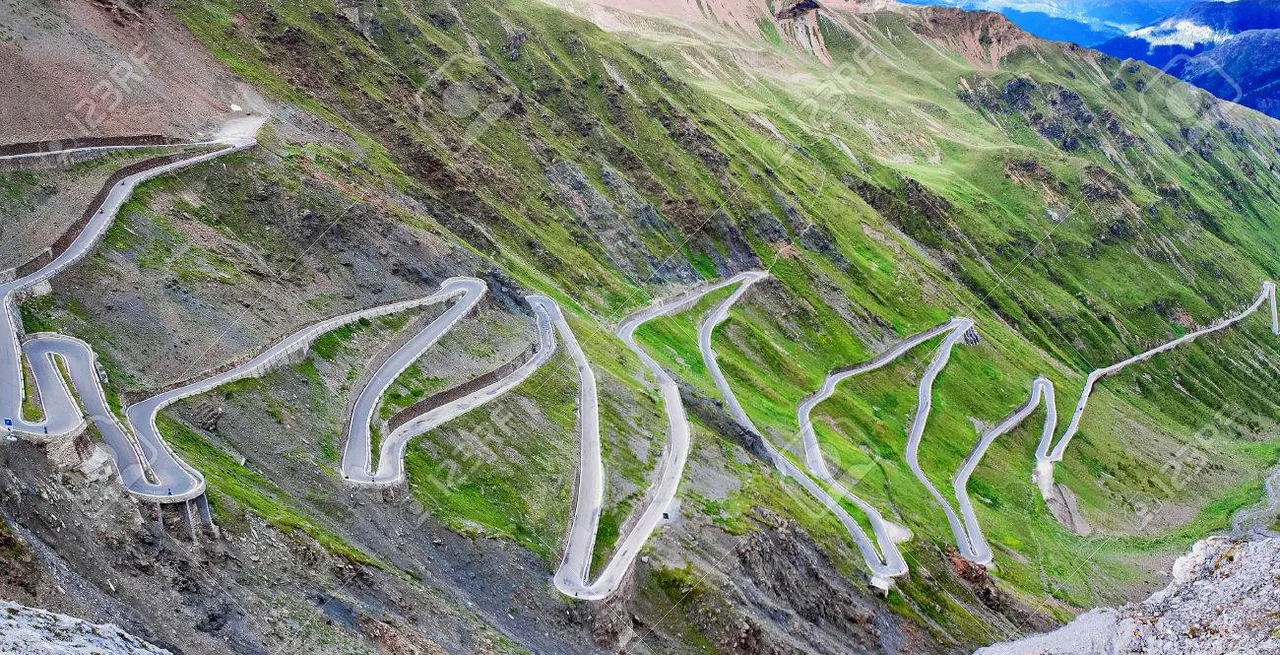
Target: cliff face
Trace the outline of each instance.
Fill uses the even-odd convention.
[[[1020,29],[1000,14],[983,11],[965,11],[936,7],[925,7],[915,11],[914,31],[923,37],[961,55],[972,65],[981,69],[995,69],[1005,57],[1022,48],[1033,48],[1038,40]]]
[[[1280,538],[1243,542],[1215,536],[1197,543],[1189,554],[1179,558],[1172,568],[1170,585],[1144,601],[1117,608],[1089,611],[1059,630],[978,650],[979,655],[1011,655],[1032,652],[1063,654],[1109,652],[1210,653],[1262,653],[1280,650],[1280,637],[1277,633],[1276,609],[1280,602]]]

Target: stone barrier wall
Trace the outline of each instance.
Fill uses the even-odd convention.
[[[495,369],[454,387],[430,396],[395,414],[388,422],[388,433],[393,432],[407,422],[443,405],[466,396],[504,378],[529,361],[537,351],[531,347],[513,359]]]
[[[190,157],[189,152],[170,155],[148,159],[119,169],[108,178],[78,220],[67,228],[52,246],[36,257],[16,269],[16,276],[21,278],[40,270],[66,251],[80,235],[99,208],[105,201],[114,186],[125,178],[140,172],[172,163]]]
[[[0,145],[0,157],[52,152],[82,148],[132,146],[156,146],[177,144],[183,141],[159,135],[140,135],[136,136],[106,137],[84,137]]]

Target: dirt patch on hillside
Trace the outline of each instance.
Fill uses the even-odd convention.
[[[763,510],[753,516],[757,530],[741,536],[726,534],[702,520],[680,523],[676,535],[664,530],[659,539],[670,544],[679,541],[680,559],[692,563],[681,568],[680,560],[667,559],[668,549],[662,549],[664,562],[641,562],[646,582],[631,605],[617,610],[635,615],[638,621],[613,626],[617,632],[605,638],[626,649],[643,642],[655,652],[672,652],[679,649],[678,640],[693,630],[710,640],[718,653],[763,654],[882,652],[938,653],[946,651],[930,636],[889,610],[870,587],[858,586],[837,570],[822,549],[793,522]],[[646,622],[642,617],[656,614],[664,618],[658,623]],[[706,577],[689,571],[708,571]]]
[[[959,54],[973,66],[984,69],[995,69],[1004,58],[1024,48],[1035,49],[1036,39],[1016,26],[998,13],[982,11],[964,11],[956,9],[937,7],[925,7],[912,11],[918,20],[912,24],[913,31]]]
[[[0,88],[20,91],[0,95],[0,115],[6,116],[6,143],[86,136],[119,136],[148,133],[187,137],[196,135],[227,115],[233,103],[246,108],[256,104],[231,74],[204,49],[161,3],[140,2],[52,0],[9,4],[2,33],[9,39],[0,44]]]
[[[0,194],[0,270],[16,267],[30,260],[54,243],[83,212],[107,179],[116,169],[144,158],[140,155],[120,155],[77,164],[61,170],[21,171],[0,172],[0,188],[6,192]]]

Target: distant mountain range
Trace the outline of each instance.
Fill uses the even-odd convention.
[[[1051,40],[1071,42],[1090,47],[1106,42],[1164,18],[1191,5],[1191,0],[1088,0],[1055,2],[1051,0],[902,0],[908,4],[947,6],[970,10],[986,10],[1001,13],[1021,28],[1034,35]]]
[[[1141,60],[1227,100],[1254,108],[1274,117],[1280,117],[1280,56],[1280,0],[1244,0],[1188,2],[1184,0],[1104,1],[1092,0],[1059,4],[1051,1],[1023,0],[944,0],[940,2],[910,0],[914,4],[940,4],[968,9],[985,9],[1000,12],[1021,28],[1045,39],[1071,42],[1096,49],[1117,58]]]

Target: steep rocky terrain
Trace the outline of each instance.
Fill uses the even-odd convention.
[[[1086,373],[1243,309],[1265,279],[1279,279],[1277,123],[1132,63],[1031,37],[996,15],[861,2],[776,6],[753,2],[543,5],[538,3],[195,0],[90,3],[49,0],[1,6],[3,70],[35,70],[65,56],[64,74],[8,79],[35,107],[4,106],[23,126],[11,140],[78,137],[64,111],[137,40],[161,53],[148,92],[125,97],[100,133],[200,137],[235,105],[270,117],[255,148],[145,184],[94,252],[19,306],[27,332],[54,330],[89,341],[102,360],[114,404],[239,358],[320,317],[431,292],[448,276],[477,275],[490,283],[486,304],[392,386],[386,413],[504,365],[533,343],[527,292],[556,297],[596,370],[606,476],[597,570],[642,503],[667,439],[661,400],[637,357],[611,334],[622,316],[694,282],[767,267],[715,336],[722,367],[760,431],[797,457],[796,404],[836,370],[957,315],[974,318],[980,338],[957,349],[937,385],[920,463],[942,489],[983,430],[1025,402],[1031,379],[1046,375],[1058,388],[1062,425]],[[955,652],[1048,629],[1088,608],[1148,596],[1171,559],[1261,494],[1263,472],[1276,462],[1280,345],[1260,317],[1130,369],[1102,383],[1055,479],[1082,519],[1063,526],[1030,480],[1042,410],[994,444],[968,486],[996,556],[991,569],[960,557],[940,508],[906,466],[904,441],[928,347],[847,383],[814,413],[817,436],[850,487],[915,536],[901,545],[911,570],[885,596],[868,584],[863,561],[831,514],[763,459],[757,441],[727,418],[697,349],[696,323],[723,294],[637,331],[640,342],[683,383],[694,442],[674,517],[645,548],[622,590],[607,602],[573,602],[548,584],[564,547],[578,452],[576,369],[563,353],[510,393],[419,439],[407,452],[408,485],[380,492],[345,485],[336,464],[352,395],[374,361],[433,315],[428,311],[357,324],[320,339],[302,361],[171,406],[158,423],[177,452],[206,475],[218,534],[188,535],[172,509],[160,517],[93,470],[26,443],[0,444],[2,597],[120,627],[172,652]],[[110,159],[5,175],[2,234],[32,234],[10,257],[41,251],[56,233],[26,227],[71,206]]]
[[[1055,632],[978,650],[975,655],[1019,655],[1032,652],[1053,655],[1107,653],[1280,653],[1280,636],[1277,632],[1275,611],[1280,567],[1280,541],[1272,539],[1239,543],[1222,537],[1198,542],[1190,553],[1174,562],[1169,586],[1141,602],[1119,608],[1089,611]]]
[[[94,625],[73,618],[23,606],[5,601],[0,601],[0,651],[18,653],[47,653],[115,655],[168,655],[168,651],[150,645],[110,625]]]
[[[5,143],[148,134],[191,137],[208,128],[211,121],[224,114],[231,104],[253,105],[253,91],[225,69],[172,15],[147,0],[102,0],[94,2],[65,2],[57,0],[38,0],[34,2],[5,2],[5,20],[0,29],[0,53],[6,64],[0,70],[0,88],[11,89],[0,102],[0,115],[5,116]]]

